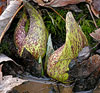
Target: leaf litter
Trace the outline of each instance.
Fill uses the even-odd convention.
[[[83,48],[83,51],[80,51],[80,54],[77,59],[76,59],[73,61],[77,63],[73,65],[75,66],[71,67],[74,68],[70,70],[70,73],[72,73],[71,76],[75,79],[72,80],[70,81],[72,81],[76,80],[75,85],[73,89],[73,91],[82,91],[86,90],[84,91],[89,90],[95,88],[94,84],[95,86],[97,82],[88,82],[91,80],[95,80],[93,81],[97,80],[98,82],[99,73],[98,75],[99,71],[99,55],[95,55],[91,57],[88,59],[86,58],[89,57],[90,52],[89,54],[88,52],[88,55],[85,59],[86,59],[88,60],[84,60],[84,57],[82,60],[81,64],[76,62],[79,62],[77,61],[80,57],[81,54],[82,56],[82,58],[84,54],[85,55],[86,52],[84,51],[86,48]],[[7,58],[8,60],[12,60],[10,58],[4,57]],[[60,2],[63,3],[61,1],[58,0],[58,4]],[[82,80],[81,76],[82,77],[83,75],[84,79]],[[36,0],[34,1],[38,1],[40,0]],[[88,86],[88,84],[90,85],[92,86]],[[51,2],[52,0],[48,1]],[[73,71],[74,69],[74,73],[71,72],[73,72]],[[85,50],[87,51],[89,49]],[[7,61],[6,58],[5,61]],[[30,64],[32,63],[27,63],[29,64]],[[25,65],[29,66],[27,64]],[[73,74],[77,73],[76,74],[76,75]],[[83,86],[80,85],[83,84]],[[2,64],[1,67],[2,69]],[[83,88],[86,87],[88,88]],[[56,4],[55,2],[54,4]],[[29,73],[28,75],[30,75]],[[54,0],[55,1],[57,0]],[[2,75],[2,72],[1,73]],[[76,77],[73,77],[74,76]],[[88,83],[85,83],[86,82]]]
[[[1,41],[1,40],[3,37],[5,33],[8,29],[11,23],[14,18],[15,17],[13,17],[16,12],[18,8],[21,4],[21,1],[19,0],[20,1],[14,0],[16,1],[10,1],[9,5],[7,7],[4,12],[0,15],[0,43]]]

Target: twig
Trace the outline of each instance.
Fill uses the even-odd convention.
[[[88,4],[86,4],[87,7],[89,11],[94,23],[96,28],[98,28],[98,27],[94,18],[90,8]]]
[[[53,25],[54,25],[54,20],[48,11],[46,9],[46,11],[49,16],[51,20]]]
[[[100,43],[99,41],[94,47],[89,50],[92,50],[97,47]]]
[[[79,19],[78,24],[84,19],[82,18],[86,18],[88,16],[86,15],[83,16]]]
[[[49,6],[46,6],[46,7],[51,9],[58,15],[66,22],[62,15],[61,15],[53,8]]]

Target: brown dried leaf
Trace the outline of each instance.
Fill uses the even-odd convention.
[[[47,3],[45,3],[41,2],[46,0],[32,0],[38,3],[39,5],[43,6],[47,6],[58,7],[65,6],[69,4],[76,4],[81,2],[85,2],[85,0],[51,0]]]
[[[36,1],[39,5],[44,6],[46,4],[42,1],[44,0],[35,0],[35,3]]]
[[[15,93],[16,90],[16,93],[59,93],[59,90],[60,89],[60,93],[74,93],[72,91],[72,87],[71,86],[67,84],[68,85],[62,84],[60,82],[56,87],[56,82],[47,80],[39,79],[40,78],[35,79],[34,77],[30,80],[28,81],[30,82],[25,82],[25,83],[13,88],[11,92],[11,93]],[[60,88],[58,89],[57,86]]]
[[[87,60],[85,60],[83,63],[87,63],[86,66],[85,65],[83,69],[85,70],[82,72],[83,75],[88,75],[94,72],[93,71],[95,71],[96,70],[96,72],[94,73],[95,74],[95,78],[96,76],[99,76],[99,73],[100,73],[100,56],[96,54],[96,55],[94,55]],[[85,68],[85,69],[84,68]]]
[[[2,79],[2,68],[3,64],[1,64],[0,67],[0,82]]]
[[[92,5],[96,11],[100,12],[100,0],[93,0]]]
[[[19,65],[13,60],[9,57],[3,54],[0,54],[0,63],[10,61],[14,62],[17,66],[21,66]]]
[[[95,32],[90,33],[90,36],[97,40],[98,41],[100,41],[100,28],[96,30],[95,31]]]
[[[14,61],[12,59],[3,54],[0,54],[0,63],[2,63],[4,61]]]
[[[100,56],[96,54],[96,55],[91,56],[89,59],[85,60],[79,65],[79,64],[73,67],[70,71],[71,73],[69,74],[73,77],[78,78],[76,77],[81,77],[85,78],[92,74],[92,73],[96,75],[95,76],[95,77],[98,76],[99,76],[100,70]],[[93,72],[96,70],[96,72],[94,73]],[[75,60],[74,62],[76,62]]]
[[[91,9],[94,15],[98,18],[99,18],[99,16],[100,12],[99,12],[95,9],[94,8],[91,4]]]
[[[100,10],[100,0],[86,0],[86,2],[88,2],[90,4],[91,8],[92,11],[97,18],[99,18]]]
[[[14,18],[15,17],[13,17],[21,3],[21,0],[13,0],[15,1],[10,1],[10,3],[0,17],[0,43],[1,41],[1,40],[3,37],[5,33],[8,29],[11,23]]]
[[[26,81],[28,80],[24,80],[17,77],[13,77],[9,75],[10,76],[4,76],[2,81],[0,83],[0,93],[8,93],[9,90],[10,92],[12,88],[21,84]]]
[[[6,0],[0,0],[0,16],[4,10],[6,6]]]
[[[55,7],[65,6],[69,4],[75,4],[86,1],[84,0],[62,0],[64,1],[60,0],[52,0],[51,2],[46,4],[47,5],[49,5]]]
[[[100,10],[100,0],[93,0],[92,5],[93,6],[90,6],[94,8],[91,8],[94,14],[95,16],[99,18]]]

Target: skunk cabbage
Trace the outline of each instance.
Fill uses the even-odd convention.
[[[23,52],[24,48],[25,49],[29,52],[35,57],[33,58],[39,59],[40,55],[42,58],[45,54],[46,50],[46,46],[48,35],[48,33],[45,26],[42,18],[39,13],[38,13],[36,9],[35,9],[28,3],[27,2],[25,6],[26,8],[30,18],[30,23],[29,30],[25,32],[25,28],[28,28],[26,27],[25,27],[27,23],[27,21],[28,19],[26,14],[24,13],[22,17],[18,23],[14,36],[15,40],[15,43],[18,48],[18,52],[20,55],[21,56]]]
[[[47,66],[47,72],[49,76],[61,82],[66,83],[68,79],[69,76],[67,72],[69,71],[69,64],[71,61],[73,59],[77,57],[79,52],[86,46],[88,46],[88,42],[86,37],[79,26],[76,22],[71,12],[68,12],[66,16],[66,39],[65,44],[58,49],[52,53],[52,54],[49,58]]]

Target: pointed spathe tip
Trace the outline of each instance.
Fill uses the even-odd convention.
[[[72,15],[72,12],[70,11],[68,12],[67,12],[66,16]]]
[[[69,11],[66,15],[66,22],[70,20],[71,21],[75,20],[74,19],[72,12]]]
[[[76,25],[77,25],[77,24],[72,13],[73,12],[68,12],[66,15],[66,30],[68,30],[69,28],[69,30]]]

